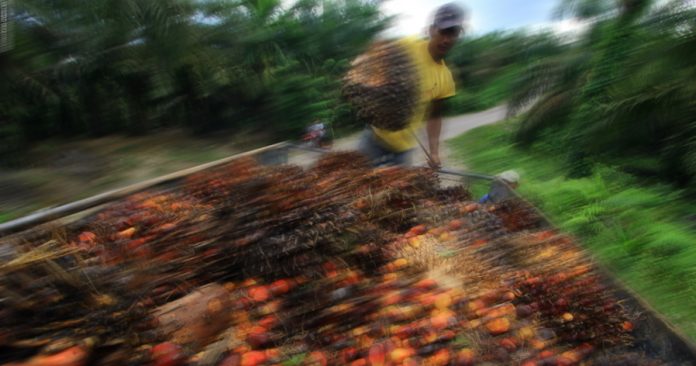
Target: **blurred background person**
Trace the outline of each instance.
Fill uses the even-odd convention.
[[[325,142],[327,137],[326,126],[324,122],[318,119],[312,122],[307,128],[303,139],[306,144],[311,147],[321,147]]]
[[[515,170],[509,170],[497,175],[491,185],[489,192],[480,199],[479,203],[483,204],[486,203],[498,203],[514,197],[512,190],[518,189],[520,176]]]

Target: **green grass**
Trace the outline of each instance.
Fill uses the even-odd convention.
[[[3,212],[4,213],[0,213],[0,223],[3,223],[11,220],[15,218],[16,215],[15,215],[11,213],[7,213]]]
[[[591,177],[579,179],[564,178],[563,162],[556,156],[536,150],[520,150],[511,143],[514,122],[510,121],[475,129],[450,141],[455,157],[459,158],[472,170],[489,173],[497,173],[509,169],[517,169],[521,176],[520,193],[546,213],[557,227],[578,237],[585,247],[629,286],[650,302],[652,306],[693,339],[696,339],[696,229],[693,221],[694,203],[683,198],[681,192],[667,185],[647,184],[607,166],[595,166]]]
[[[109,190],[115,189],[235,154],[240,151],[250,150],[267,143],[265,135],[242,131],[205,137],[191,137],[183,131],[173,129],[149,136],[122,136],[116,135],[93,139],[62,141],[58,139],[42,142],[27,152],[21,168],[7,169],[0,176],[0,185],[7,189],[0,190],[0,222],[6,222],[26,215],[37,209],[64,204]],[[70,152],[69,159],[63,159],[66,152]]]

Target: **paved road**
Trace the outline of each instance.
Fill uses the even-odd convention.
[[[480,112],[450,117],[443,120],[443,126],[441,134],[441,140],[447,140],[460,135],[474,128],[504,120],[507,112],[507,105],[501,105],[490,109]],[[360,133],[358,133],[335,141],[333,149],[338,151],[355,150],[358,146],[360,137]],[[459,169],[465,168],[461,164],[449,158],[450,152],[445,143],[441,147],[441,159],[444,166]],[[315,154],[311,153],[298,153],[291,156],[291,163],[301,165],[307,165],[311,163]],[[421,149],[417,148],[413,158],[414,165],[424,165],[427,161],[425,155]],[[421,131],[419,139],[426,145],[425,131]]]
[[[441,140],[444,141],[454,138],[472,129],[500,121],[506,118],[507,110],[507,105],[501,105],[491,109],[475,113],[461,115],[444,119],[441,134]],[[444,166],[456,169],[465,169],[462,163],[449,158],[451,153],[444,142],[440,148],[440,157]],[[428,159],[419,147],[414,155],[414,165],[425,165]],[[420,140],[426,145],[427,140],[424,131],[421,132]]]

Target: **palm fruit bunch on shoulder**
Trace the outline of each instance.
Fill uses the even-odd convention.
[[[342,94],[350,104],[359,119],[376,127],[392,131],[402,130],[407,126],[418,101],[418,74],[413,62],[406,49],[401,45],[393,41],[376,43],[363,54],[354,60],[351,68],[344,79]]]

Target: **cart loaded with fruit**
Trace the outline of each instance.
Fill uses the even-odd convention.
[[[0,365],[45,366],[204,365],[208,366],[263,365],[692,365],[696,359],[693,346],[643,303],[604,272],[572,238],[554,229],[533,207],[520,198],[494,205],[478,205],[463,186],[440,186],[440,175],[426,168],[371,168],[361,155],[349,152],[325,154],[307,169],[287,164],[267,164],[269,153],[288,150],[288,145],[279,145],[69,205],[0,226],[5,235],[0,243]]]

